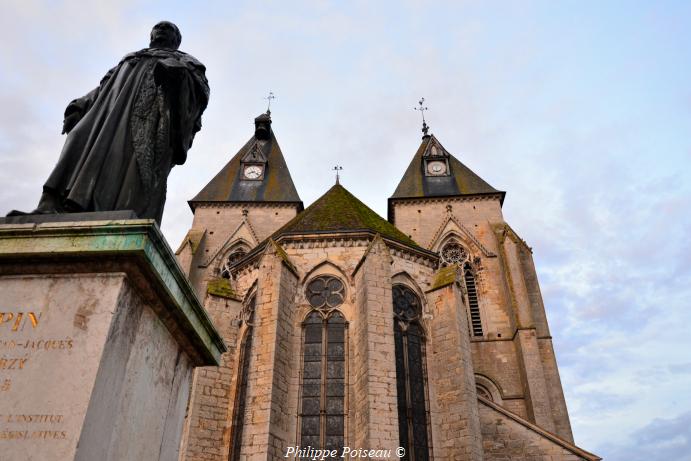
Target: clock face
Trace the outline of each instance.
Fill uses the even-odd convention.
[[[256,165],[249,165],[251,166],[246,166],[244,170],[244,174],[245,178],[250,179],[257,179],[261,177],[263,170],[264,169],[260,166]]]
[[[442,161],[433,161],[428,163],[427,167],[428,171],[429,174],[434,175],[442,175],[446,174],[446,163]]]

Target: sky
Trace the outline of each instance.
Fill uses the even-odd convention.
[[[177,23],[183,35],[181,49],[205,63],[212,96],[186,164],[172,171],[162,229],[172,248],[176,248],[193,220],[187,203],[253,134],[253,118],[265,110],[269,90],[277,96],[272,105],[273,127],[302,200],[308,206],[334,183],[333,165],[342,165],[341,183],[381,215],[386,217],[386,203],[420,143],[420,114],[412,110],[424,96],[431,131],[448,150],[497,189],[508,191],[503,210],[506,220],[533,249],[576,443],[610,461],[691,460],[691,336],[687,331],[691,315],[691,2],[666,1],[459,1],[441,2],[397,1],[185,2],[79,2],[4,0],[0,11],[0,212],[33,209],[65,139],[60,134],[64,108],[69,101],[90,91],[124,54],[147,46],[150,27],[163,18]]]

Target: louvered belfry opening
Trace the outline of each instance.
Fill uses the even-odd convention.
[[[253,334],[253,323],[256,298],[254,296],[248,303],[249,318],[247,321],[247,328],[240,346],[239,371],[236,387],[236,404],[233,416],[233,424],[231,430],[230,461],[239,461],[241,458],[242,439],[245,419],[247,399],[247,389],[252,350]]]
[[[394,321],[394,333],[396,364],[397,394],[400,445],[405,449],[405,455],[401,459],[411,461],[425,461],[429,459],[427,397],[425,381],[424,346],[424,333],[419,321],[421,314],[421,306],[419,298],[411,289],[402,285],[393,286]]]
[[[464,276],[468,297],[470,313],[471,327],[470,325],[472,336],[483,336],[483,331],[481,318],[480,314],[478,296],[476,282],[472,269],[469,263],[464,264]]]
[[[345,441],[346,322],[342,314],[334,308],[343,303],[344,288],[341,281],[334,277],[320,276],[309,283],[307,289],[308,300],[314,309],[303,323],[304,330],[300,425],[300,446],[342,451]]]

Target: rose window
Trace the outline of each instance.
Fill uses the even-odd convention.
[[[312,280],[307,286],[306,294],[310,305],[314,308],[319,309],[325,309],[339,307],[344,301],[344,286],[340,279],[330,276],[319,276]]]
[[[460,265],[468,259],[468,254],[465,248],[456,242],[452,241],[444,245],[441,251],[441,256],[442,260],[445,265],[458,264]]]
[[[230,279],[230,267],[232,266],[245,256],[247,253],[243,248],[239,248],[231,253],[228,257],[221,270],[222,277]]]

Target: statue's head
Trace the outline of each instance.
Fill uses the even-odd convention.
[[[271,126],[272,121],[269,114],[265,113],[255,118],[255,136],[257,139],[261,139],[265,140],[270,138]]]
[[[181,34],[177,26],[171,22],[167,21],[161,21],[154,26],[150,35],[150,47],[155,48],[163,48],[177,50],[181,42]]]

